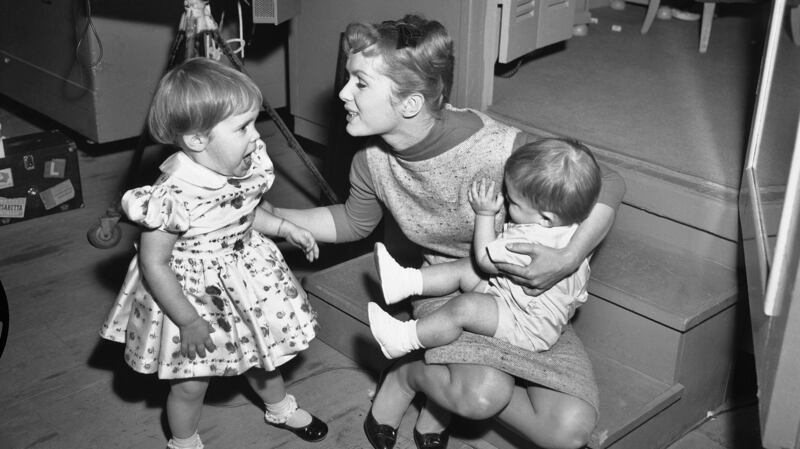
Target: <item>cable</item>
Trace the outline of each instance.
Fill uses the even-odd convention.
[[[94,61],[90,61],[88,68],[93,69],[99,65],[103,58],[103,45],[99,35],[93,23],[92,19],[91,0],[85,0],[87,19],[83,31],[79,34],[80,38],[76,45],[75,53],[77,61],[80,61],[80,48],[88,31],[91,30],[92,34],[97,42],[98,46],[98,56]]]

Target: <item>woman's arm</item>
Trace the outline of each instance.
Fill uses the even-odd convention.
[[[532,258],[532,262],[524,267],[506,263],[497,263],[496,267],[513,281],[521,285],[526,293],[532,295],[538,295],[550,288],[562,279],[573,273],[605,237],[613,224],[616,211],[604,203],[596,203],[589,216],[581,223],[567,246],[561,249],[557,249],[534,243],[511,243],[506,246],[509,251],[528,255]]]
[[[171,253],[178,236],[174,234],[159,230],[147,230],[142,232],[140,242],[139,261],[142,273],[159,305],[173,323],[180,328],[181,354],[193,360],[197,354],[202,358],[206,356],[206,350],[213,352],[216,348],[210,336],[213,329],[210,324],[201,317],[187,299],[169,264]]]
[[[336,227],[334,221],[333,215],[329,207],[321,207],[305,209],[292,209],[272,207],[272,213],[277,217],[282,218],[291,222],[298,226],[307,230],[320,242],[338,242]]]

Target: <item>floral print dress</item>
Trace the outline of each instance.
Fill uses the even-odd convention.
[[[135,370],[142,373],[156,373],[163,379],[238,375],[255,366],[272,371],[307,347],[315,335],[316,317],[299,282],[290,270],[275,243],[252,228],[256,208],[274,180],[273,166],[261,141],[258,150],[252,154],[248,173],[241,177],[225,177],[194,162],[181,151],[170,156],[160,167],[162,174],[154,185],[130,190],[123,197],[122,206],[129,219],[148,229],[158,229],[180,235],[170,256],[170,265],[187,298],[203,319],[211,323],[216,350],[193,360],[180,354],[180,330],[162,310],[143,279],[136,256],[132,261],[122,288],[100,332],[102,338],[125,343],[125,360]]]

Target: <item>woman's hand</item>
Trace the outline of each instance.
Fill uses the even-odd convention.
[[[581,260],[569,251],[569,247],[558,249],[534,243],[511,243],[505,246],[509,251],[530,256],[532,260],[526,267],[513,264],[500,262],[495,264],[496,268],[503,274],[507,276],[514,282],[522,286],[526,294],[536,296],[549,289],[558,282],[574,272],[579,267]]]
[[[319,248],[317,243],[310,231],[290,223],[291,222],[285,222],[288,227],[288,232],[286,236],[286,240],[295,246],[303,250],[305,256],[308,261],[313,261],[317,259],[319,255]]]
[[[198,355],[203,359],[206,355],[206,350],[213,352],[217,349],[212,340],[210,335],[214,330],[210,323],[206,321],[198,315],[194,320],[184,325],[178,325],[180,332],[180,340],[181,344],[180,351],[181,355],[185,357],[187,356],[192,360]]]

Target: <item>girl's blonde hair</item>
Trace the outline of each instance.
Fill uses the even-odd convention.
[[[192,58],[168,71],[160,80],[149,111],[147,121],[151,136],[159,143],[170,144],[179,144],[181,136],[198,133],[208,135],[213,127],[230,116],[244,113],[261,107],[262,95],[255,83],[245,74],[224,64],[208,58]]]
[[[343,51],[348,54],[361,52],[366,57],[381,57],[384,63],[378,66],[378,70],[394,82],[393,95],[402,100],[412,93],[419,93],[424,96],[427,107],[432,114],[439,115],[448,100],[452,86],[454,61],[452,40],[443,25],[437,21],[428,20],[416,15],[407,15],[400,20],[384,21],[379,24],[355,23],[348,25],[344,34]]]
[[[591,151],[583,144],[574,139],[564,138],[544,138],[521,146],[510,155],[505,164],[505,182],[510,184],[538,210],[554,213],[567,225],[581,222],[587,217],[598,198],[602,180],[600,168]]]

